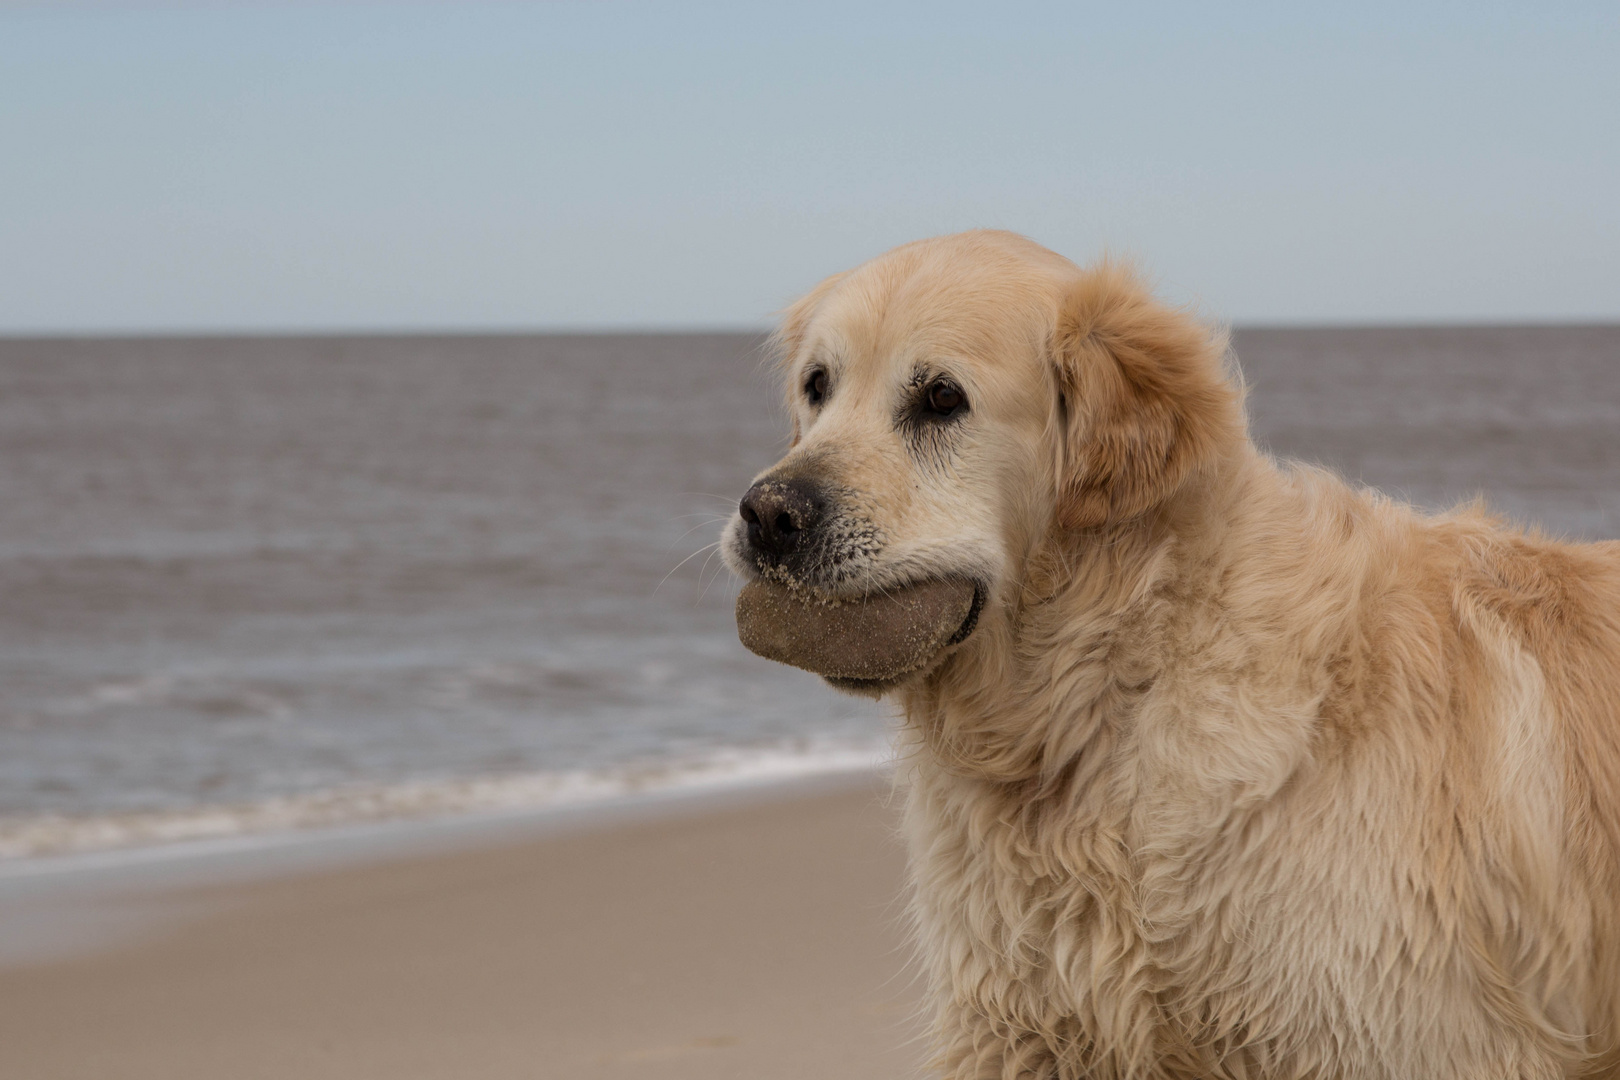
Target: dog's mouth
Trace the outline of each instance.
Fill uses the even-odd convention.
[[[921,581],[852,598],[835,598],[791,584],[759,580],[745,586],[736,603],[739,637],[748,648],[762,656],[816,673],[840,690],[877,697],[927,670],[944,651],[967,640],[977,628],[988,592],[982,584],[968,579],[944,578]]]
[[[956,632],[947,643],[947,647],[963,643],[976,629],[986,600],[987,590],[983,584],[975,581],[972,586],[974,590],[969,612]]]

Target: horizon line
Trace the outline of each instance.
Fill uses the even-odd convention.
[[[628,324],[567,325],[371,326],[366,325],[118,328],[71,329],[63,328],[0,328],[0,342],[128,340],[191,340],[337,338],[412,338],[678,336],[765,336],[774,330],[774,323],[738,324]],[[1234,331],[1315,330],[1593,329],[1620,328],[1620,317],[1604,317],[1493,319],[1450,318],[1371,320],[1210,320],[1214,324]]]

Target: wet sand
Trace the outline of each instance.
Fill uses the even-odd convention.
[[[84,954],[0,970],[0,1077],[153,1080],[301,1077],[307,1080],[561,1078],[891,1078],[915,1075],[920,1054],[910,1016],[916,1002],[900,921],[903,858],[886,781],[863,776],[780,792],[701,801],[442,852],[258,880],[186,885],[159,900],[185,917],[143,938]]]

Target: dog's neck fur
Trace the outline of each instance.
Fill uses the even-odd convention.
[[[1202,470],[1159,508],[1127,522],[1076,532],[1052,529],[1029,555],[1014,591],[973,642],[903,698],[906,717],[934,766],[965,776],[1017,786],[1021,801],[1054,795],[1091,777],[1136,718],[1139,704],[1176,663],[1240,663],[1245,631],[1274,638],[1289,619],[1290,589],[1278,580],[1275,621],[1246,626],[1225,623],[1221,641],[1188,639],[1187,631],[1210,620],[1188,616],[1189,608],[1215,603],[1214,597],[1252,569],[1238,563],[1239,553],[1274,576],[1290,541],[1289,516],[1321,511],[1322,496],[1342,487],[1330,481],[1314,492],[1288,478],[1245,440]],[[1268,538],[1264,545],[1227,542],[1235,533]],[[1324,631],[1314,626],[1300,632],[1319,639]]]
[[[1248,818],[1292,781],[1320,742],[1324,700],[1333,695],[1349,622],[1376,559],[1323,568],[1291,555],[1308,520],[1323,516],[1374,545],[1383,525],[1342,483],[1312,471],[1284,472],[1244,440],[1154,512],[1119,526],[1050,537],[1030,556],[1019,595],[981,629],[981,638],[904,697],[907,727],[916,745],[908,822],[920,933],[944,935],[926,953],[957,968],[932,973],[937,985],[1018,986],[1017,998],[977,1003],[972,1010],[1100,1054],[1097,1075],[1138,1076],[1141,1062],[1177,1052],[1166,1040],[1164,994],[1207,964],[1208,936],[1193,929],[1222,903],[1194,881],[1206,866],[1235,857]],[[1001,875],[1040,885],[1021,895],[1051,897],[1026,910],[980,888]],[[1334,592],[1346,620],[1322,619],[1319,601]],[[1253,659],[1287,651],[1300,659],[1265,671]],[[1079,1014],[1053,1015],[1053,1002],[1081,1003]],[[979,943],[972,958],[948,953],[965,940]],[[1068,985],[1077,969],[1091,972],[1087,987]],[[1243,605],[1226,612],[1216,598],[1236,595]],[[1084,952],[1097,962],[1072,964]]]

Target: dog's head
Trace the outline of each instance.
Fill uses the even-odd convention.
[[[971,639],[980,618],[1003,616],[1016,602],[1025,562],[1039,545],[1053,538],[1140,518],[1172,497],[1241,430],[1237,394],[1222,372],[1223,340],[1191,316],[1155,302],[1127,270],[1106,264],[1088,272],[1026,239],[1000,232],[974,232],[911,244],[823,282],[788,310],[775,340],[793,422],[793,445],[782,459],[757,477],[726,529],[721,549],[734,572],[836,599],[866,596],[942,579],[970,583],[976,595],[972,610],[932,663],[907,675],[916,678]]]

